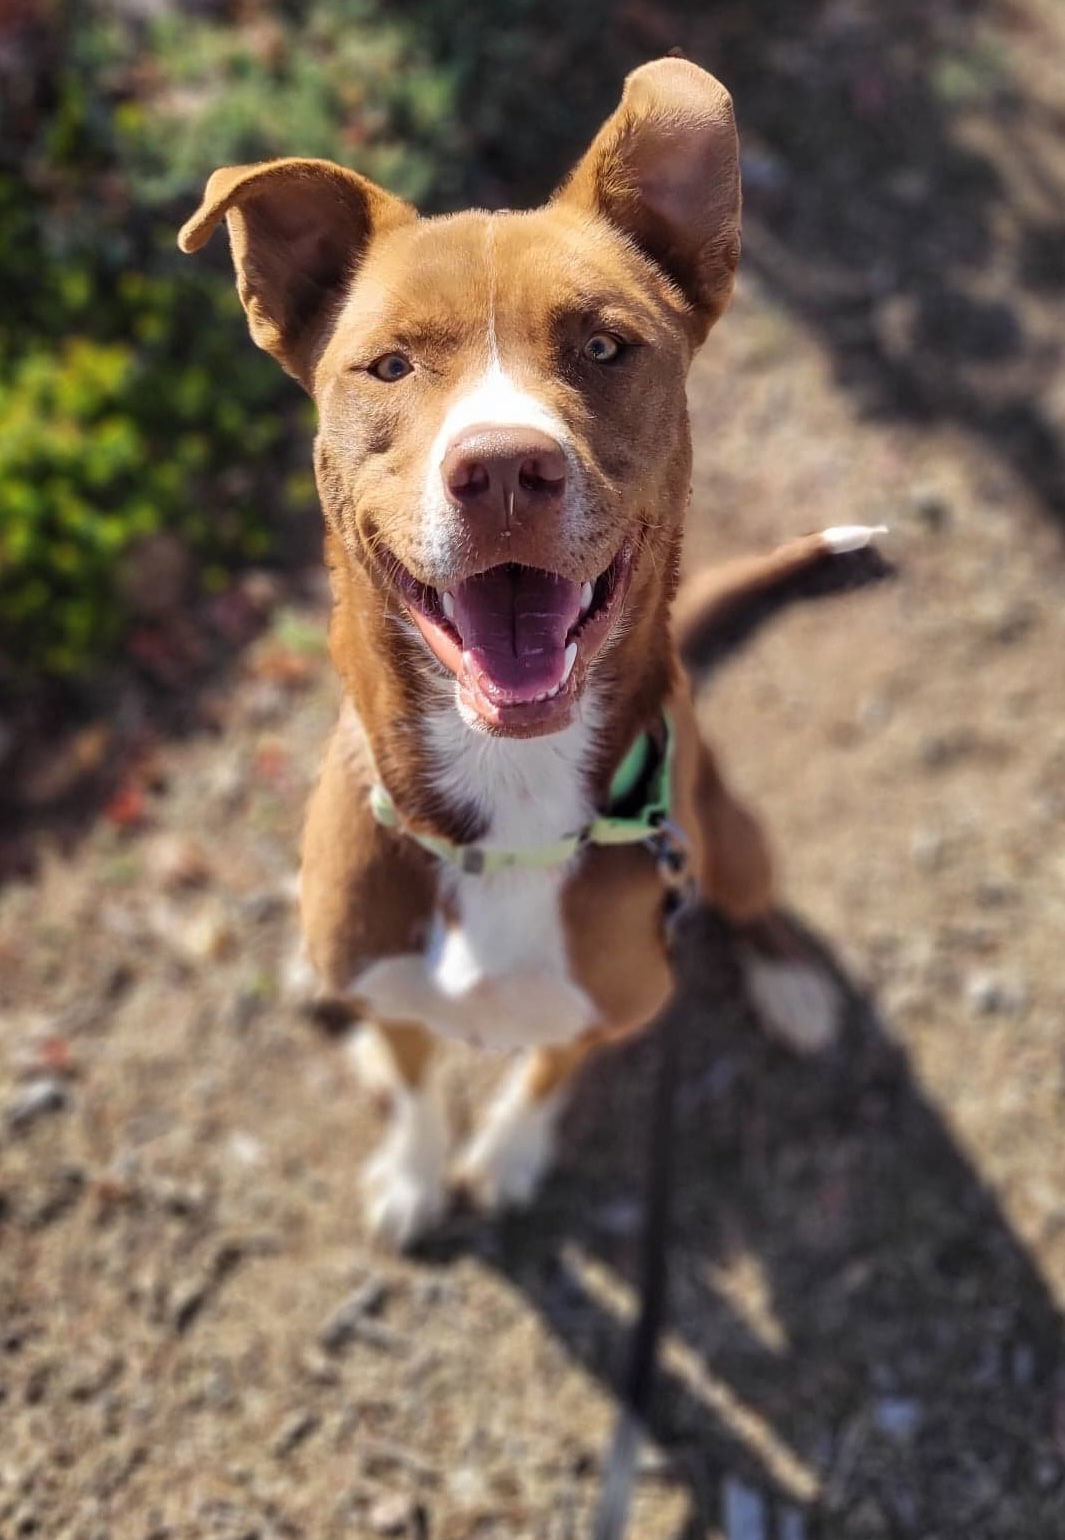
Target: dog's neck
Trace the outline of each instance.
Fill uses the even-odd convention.
[[[334,600],[330,637],[332,654],[346,694],[358,714],[379,775],[406,823],[419,830],[460,842],[478,842],[503,848],[549,843],[577,830],[606,804],[612,776],[638,734],[658,722],[678,667],[668,628],[668,595],[656,591],[654,603],[636,611],[635,618],[601,661],[572,722],[560,731],[540,738],[495,737],[467,724],[457,708],[454,682],[440,674],[406,621],[391,609],[365,571],[330,536],[327,546]]]

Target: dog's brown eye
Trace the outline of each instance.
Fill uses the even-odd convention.
[[[381,356],[369,365],[369,372],[380,380],[391,383],[399,380],[411,373],[413,367],[409,359],[400,352],[392,352]]]
[[[596,333],[585,343],[583,351],[585,357],[596,363],[611,363],[619,357],[623,348],[623,343],[619,338],[609,333]]]

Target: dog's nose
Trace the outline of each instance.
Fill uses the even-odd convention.
[[[546,433],[535,429],[474,425],[452,440],[442,460],[441,473],[447,497],[463,511],[495,521],[505,529],[527,517],[555,513],[561,506],[566,484],[566,459],[560,444]]]

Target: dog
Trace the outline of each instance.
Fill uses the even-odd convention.
[[[732,101],[717,79],[685,60],[668,57],[629,75],[619,105],[550,202],[532,212],[467,212],[429,219],[356,172],[322,160],[290,159],[216,170],[178,242],[192,253],[224,219],[251,336],[314,397],[320,421],[314,454],[332,588],[331,649],[344,702],[309,809],[303,843],[300,905],[305,952],[324,990],[358,1005],[363,1067],[391,1093],[391,1126],[366,1175],[369,1223],[378,1235],[406,1247],[441,1220],[455,1181],[487,1210],[529,1203],[550,1163],[560,1111],[577,1070],[598,1049],[650,1024],[671,994],[660,869],[663,838],[731,928],[753,1006],[767,1028],[798,1051],[821,1049],[836,1031],[841,996],[779,909],[767,841],[699,738],[683,656],[696,667],[728,650],[780,603],[878,575],[869,529],[830,530],[703,576],[675,602],[692,463],[685,381],[693,356],[729,302],[740,251],[740,174]],[[524,1054],[456,1162],[431,1063],[436,1033]]]

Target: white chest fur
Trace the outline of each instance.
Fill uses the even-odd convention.
[[[560,901],[566,869],[530,870],[518,868],[491,875],[443,874],[442,893],[450,919],[438,912],[424,953],[381,960],[362,973],[352,986],[382,1020],[418,1020],[440,1033],[501,1049],[568,1041],[594,1023],[593,1004],[569,977]],[[503,850],[547,844],[579,829],[594,814],[586,789],[587,768],[595,732],[594,709],[586,702],[584,718],[558,734],[531,740],[495,739],[469,728],[452,705],[428,717],[427,729],[438,789],[453,803],[476,806],[488,822],[483,845]]]

